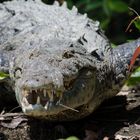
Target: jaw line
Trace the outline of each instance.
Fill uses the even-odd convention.
[[[31,116],[37,117],[41,116],[43,117],[53,115],[57,115],[57,114],[66,110],[75,111],[73,112],[78,112],[78,110],[76,110],[76,108],[90,101],[92,97],[92,94],[91,95],[89,91],[89,93],[91,96],[87,97],[86,102],[78,102],[77,99],[80,98],[80,94],[82,93],[78,92],[77,95],[73,92],[68,92],[70,93],[64,93],[62,99],[52,106],[46,109],[40,104],[33,104],[35,105],[30,104],[26,106],[24,105],[22,101],[21,102],[22,109],[25,114]],[[82,95],[83,97],[86,96],[87,92],[86,94],[83,90],[82,94],[84,95]],[[77,104],[76,102],[77,100]]]
[[[57,102],[50,107],[46,109],[40,104],[30,104],[26,105],[22,102],[22,98],[24,98],[20,96],[21,91],[17,92],[16,93],[18,101],[22,108],[23,112],[27,115],[35,117],[39,117],[39,116],[43,118],[43,117],[46,118],[46,116],[50,116],[53,115],[57,116],[57,114],[62,113],[60,112],[66,113],[62,111],[68,111],[73,109],[74,112],[74,109],[82,105],[86,104],[92,99],[94,92],[95,87],[95,83],[94,82],[96,73],[94,71],[91,76],[90,74],[90,78],[80,79],[80,82],[77,81],[77,83],[73,85],[76,85],[75,89],[73,89],[69,91],[64,92],[63,95],[62,100],[61,98],[60,103],[61,105],[57,104]],[[83,85],[84,83],[86,88],[83,88]],[[62,104],[64,106],[61,106]],[[78,82],[78,86],[77,84]]]

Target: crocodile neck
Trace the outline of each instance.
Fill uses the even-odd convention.
[[[121,87],[123,83],[124,85],[124,82],[128,77],[130,75],[129,70],[130,61],[137,47],[140,46],[140,38],[136,40],[129,43],[126,43],[118,46],[114,49],[113,50],[113,67],[114,75],[115,79],[114,77],[116,84],[118,84],[116,83],[120,84]],[[140,61],[140,57],[139,56],[138,61]],[[136,66],[137,67],[138,67],[137,63]]]

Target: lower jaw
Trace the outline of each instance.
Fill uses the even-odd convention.
[[[46,111],[44,108],[40,107],[42,108],[38,108],[38,110],[31,111],[30,109],[29,113],[26,109],[26,112],[23,112],[28,116],[33,117],[39,119],[44,119],[50,121],[70,121],[79,119],[83,118],[91,113],[92,112],[90,112],[86,109],[86,105],[82,105],[76,108],[76,109],[80,111],[78,112],[71,110],[66,110],[62,108],[60,109],[62,110],[58,110],[58,108],[55,108],[52,112],[52,110],[50,111]]]
[[[57,106],[53,107],[53,106],[46,110],[43,106],[39,104],[38,106],[38,104],[32,105],[31,104],[27,106],[24,106],[21,102],[21,105],[23,112],[27,115],[35,117],[40,117],[40,116],[44,117],[45,116],[54,115],[58,113],[63,111],[65,109],[59,106]]]
[[[46,109],[42,105],[38,104],[33,105],[31,104],[27,105],[27,106],[20,101],[22,101],[22,97],[18,94],[16,96],[19,103],[22,108],[23,112],[28,116],[34,117],[35,118],[42,119],[42,118],[47,120],[56,121],[65,121],[74,120],[85,117],[86,116],[90,114],[91,112],[88,111],[86,107],[86,105],[92,97],[93,96],[92,94],[94,93],[88,92],[90,93],[89,95],[91,96],[87,96],[88,93],[86,93],[83,91],[79,91],[76,95],[75,93],[63,94],[66,96],[63,96],[62,101],[61,103],[66,106],[70,108],[71,106],[71,109],[66,108],[63,106],[58,105],[56,104]],[[81,95],[84,100],[81,101]],[[74,111],[74,110],[78,110],[79,111]],[[20,92],[15,92],[18,93],[19,93]],[[70,95],[72,96],[69,96]]]

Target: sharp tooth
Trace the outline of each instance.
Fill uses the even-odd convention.
[[[48,92],[47,92],[50,99],[51,99],[52,94],[50,89],[49,91],[48,89]]]
[[[47,91],[49,92],[47,92],[51,102],[52,100],[53,102],[53,92],[55,91],[51,90],[53,91],[49,90]]]
[[[64,85],[67,87],[69,87],[69,83],[67,81]]]
[[[48,96],[47,95],[47,92],[45,88],[43,91],[44,97]]]
[[[49,103],[48,101],[44,107],[47,111],[49,104]]]
[[[22,90],[22,95],[25,96],[25,92],[26,91]]]
[[[54,99],[54,93],[55,93],[53,89],[52,91],[51,94],[52,92],[50,100],[51,101],[55,100]]]
[[[38,95],[37,100],[37,102],[35,103],[40,104],[40,97]]]
[[[60,95],[60,99],[62,99],[63,93],[61,91],[59,97]]]
[[[56,96],[59,97],[60,93],[61,92],[56,92]]]
[[[34,90],[37,94],[37,89],[35,89]]]
[[[32,93],[32,89],[31,90],[30,88],[29,93]]]
[[[23,93],[24,97],[27,97],[29,95],[29,91],[28,90],[24,90]]]
[[[24,105],[27,106],[29,105],[29,103],[25,97],[24,96],[23,101]]]
[[[56,93],[57,97],[60,97],[62,93],[61,91],[57,91],[57,95]]]

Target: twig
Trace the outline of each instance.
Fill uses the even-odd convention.
[[[19,106],[18,106],[14,108],[9,111],[8,113],[10,113],[16,109],[21,107]]]
[[[140,19],[140,15],[133,9],[134,8],[128,7],[130,10],[134,12],[137,16],[133,19],[131,21],[127,27],[125,31],[126,33],[130,27],[135,20]]]
[[[73,108],[67,106],[60,103],[59,104],[59,105],[65,108],[72,110],[72,111],[79,112],[79,111]]]
[[[25,114],[23,113],[6,113],[1,115],[0,116],[0,117],[4,117],[2,118],[6,117],[10,117],[21,116],[25,116]]]
[[[127,7],[132,11],[140,18],[140,16],[137,11],[130,7]]]

